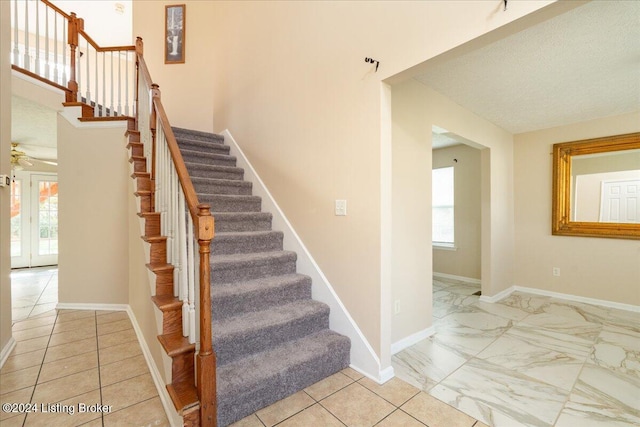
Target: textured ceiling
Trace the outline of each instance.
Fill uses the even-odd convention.
[[[596,118],[640,111],[640,1],[594,1],[487,46],[433,67],[416,79],[448,97],[459,104],[514,134],[584,121]]]
[[[57,132],[56,111],[21,97],[16,96],[12,96],[12,118],[11,141],[19,144],[18,149],[23,152],[32,157],[49,160],[57,158]]]

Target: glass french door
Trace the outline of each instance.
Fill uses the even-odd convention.
[[[58,190],[57,175],[16,172],[11,188],[11,242],[12,268],[27,267],[32,267],[58,264]]]

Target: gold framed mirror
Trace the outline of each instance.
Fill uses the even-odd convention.
[[[584,236],[629,239],[640,239],[640,132],[629,134],[554,144],[553,149],[553,186],[552,235]]]

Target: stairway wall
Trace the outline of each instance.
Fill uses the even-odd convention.
[[[273,214],[272,224],[274,229],[283,231],[284,235],[283,248],[287,250],[296,252],[298,256],[296,265],[299,273],[310,276],[312,280],[312,298],[330,306],[330,319],[331,329],[349,337],[351,341],[351,367],[363,373],[382,384],[393,376],[393,368],[383,368],[377,355],[364,335],[345,307],[337,293],[308,250],[263,182],[228,129],[221,133],[225,137],[225,143],[231,147],[230,154],[237,158],[237,166],[244,169],[244,179],[252,183],[253,194],[261,197],[263,210]]]
[[[59,303],[108,304],[128,304],[128,240],[125,226],[128,221],[127,208],[129,177],[127,152],[125,138],[126,122],[97,127],[91,126],[77,127],[58,114],[59,210]]]

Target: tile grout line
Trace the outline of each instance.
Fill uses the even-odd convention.
[[[100,398],[100,404],[104,406],[102,390],[101,366],[100,361],[99,340],[98,327],[97,316],[97,312],[94,311],[95,330],[96,336],[96,345],[95,349],[97,357],[98,382]],[[102,426],[104,427],[104,412],[101,411],[100,418]]]
[[[49,334],[49,338],[46,345],[42,360],[40,364],[40,367],[34,383],[33,390],[31,394],[30,401],[31,402],[33,401],[36,390],[38,384],[38,380],[41,374],[46,356],[54,329],[58,319],[58,313],[56,310],[56,318],[52,326],[51,333]],[[23,427],[25,427],[27,422],[28,414],[25,415],[23,422]]]

